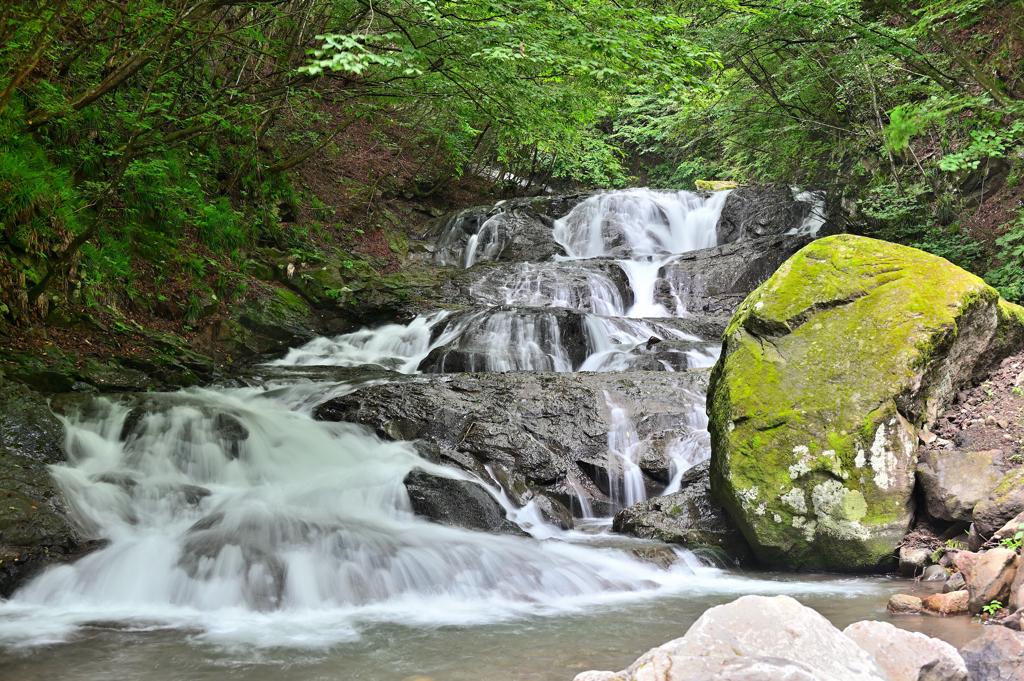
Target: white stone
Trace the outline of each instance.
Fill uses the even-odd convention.
[[[621,673],[587,672],[576,677],[576,681],[799,681],[883,681],[888,678],[877,662],[861,647],[844,635],[820,614],[787,596],[744,596],[731,603],[709,609],[692,625],[685,635],[647,652]]]
[[[931,666],[927,678],[945,681],[967,681],[968,672],[963,659],[955,647],[945,642],[921,633],[902,630],[887,622],[873,621],[863,621],[852,624],[842,632],[873,657],[891,681],[918,681],[923,667]]]

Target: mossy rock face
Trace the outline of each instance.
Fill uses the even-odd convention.
[[[712,446],[711,487],[765,566],[801,570],[876,571],[893,566],[893,550],[912,522],[917,430],[930,424],[955,393],[1021,345],[1024,335],[1024,309],[1005,302],[983,281],[943,259],[914,249],[849,234],[816,240],[797,253],[743,302],[726,329],[722,354],[712,374],[708,402]]]

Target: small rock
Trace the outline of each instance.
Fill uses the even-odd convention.
[[[924,444],[929,445],[936,441],[938,438],[936,435],[926,430],[922,429],[919,433],[919,437]]]
[[[920,598],[906,594],[894,594],[889,600],[887,607],[888,611],[895,614],[919,614],[922,610],[923,604]]]
[[[996,420],[993,416],[989,415],[986,415],[984,419],[984,424],[986,425],[993,426],[997,424]]]
[[[1014,385],[1017,386],[1021,385],[1021,383],[1024,383],[1024,371],[1021,371],[1017,376],[1014,381]]]
[[[1008,604],[1012,585],[1016,572],[1019,556],[1014,552],[1000,547],[988,551],[980,556],[973,568],[968,586],[970,596],[969,607],[971,614],[980,614],[983,607],[994,601]]]
[[[678,556],[670,547],[664,546],[654,546],[634,549],[630,552],[641,561],[652,564],[666,570],[670,569],[678,560]]]
[[[915,577],[927,566],[930,561],[931,552],[925,548],[914,548],[905,546],[900,548],[899,559],[899,571],[901,575],[908,577]]]
[[[962,590],[949,593],[938,593],[923,599],[922,604],[924,610],[935,613],[945,615],[962,615],[968,613],[969,600],[969,596],[968,592]]]
[[[925,569],[921,579],[924,581],[946,581],[948,578],[950,573],[947,569],[939,565],[931,565]]]
[[[918,632],[911,632],[900,629],[887,622],[875,621],[863,621],[852,624],[842,632],[863,649],[873,656],[890,681],[918,681],[923,678],[946,681],[967,681],[968,673],[965,662],[955,647],[945,642]]]
[[[1008,428],[1008,421],[999,419],[1001,420],[996,420],[996,423],[999,428],[1004,429]]]
[[[949,593],[961,590],[967,587],[963,574],[959,572],[954,572],[948,578],[943,588],[943,593]]]
[[[953,559],[954,565],[962,575],[966,582],[970,582],[972,569],[978,560],[979,554],[968,551],[959,551],[954,554]]]
[[[1024,666],[1024,635],[1016,633],[1004,627],[987,627],[982,635],[962,648],[961,653],[972,681],[989,681],[1022,679],[1022,666]]]

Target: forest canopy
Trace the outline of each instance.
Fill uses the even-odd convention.
[[[132,296],[143,279],[155,288],[172,273],[207,271],[185,244],[194,239],[213,260],[245,262],[247,249],[268,246],[317,250],[299,216],[307,207],[331,242],[371,225],[325,219],[338,212],[295,174],[308,164],[337,162],[340,142],[356,128],[378,136],[370,151],[391,158],[377,175],[349,179],[347,210],[372,214],[384,195],[429,201],[470,177],[501,196],[546,188],[648,186],[688,189],[700,178],[782,183],[828,190],[832,212],[843,213],[852,230],[926,248],[987,276],[1008,298],[1024,298],[1024,225],[1010,204],[1021,175],[1023,14],[1021,2],[763,1],[659,2],[640,0],[459,0],[266,0],[261,2],[152,0],[46,0],[0,4],[0,238],[5,305],[23,310],[47,289],[82,285],[107,297]]]

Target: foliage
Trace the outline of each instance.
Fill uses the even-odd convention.
[[[1017,552],[1020,551],[1022,544],[1024,544],[1024,522],[1018,526],[1018,530],[1013,537],[1007,537],[1000,540],[999,545],[1002,548]]]
[[[995,615],[1003,607],[1001,601],[995,600],[990,603],[982,607],[982,611],[987,615],[991,617]]]

